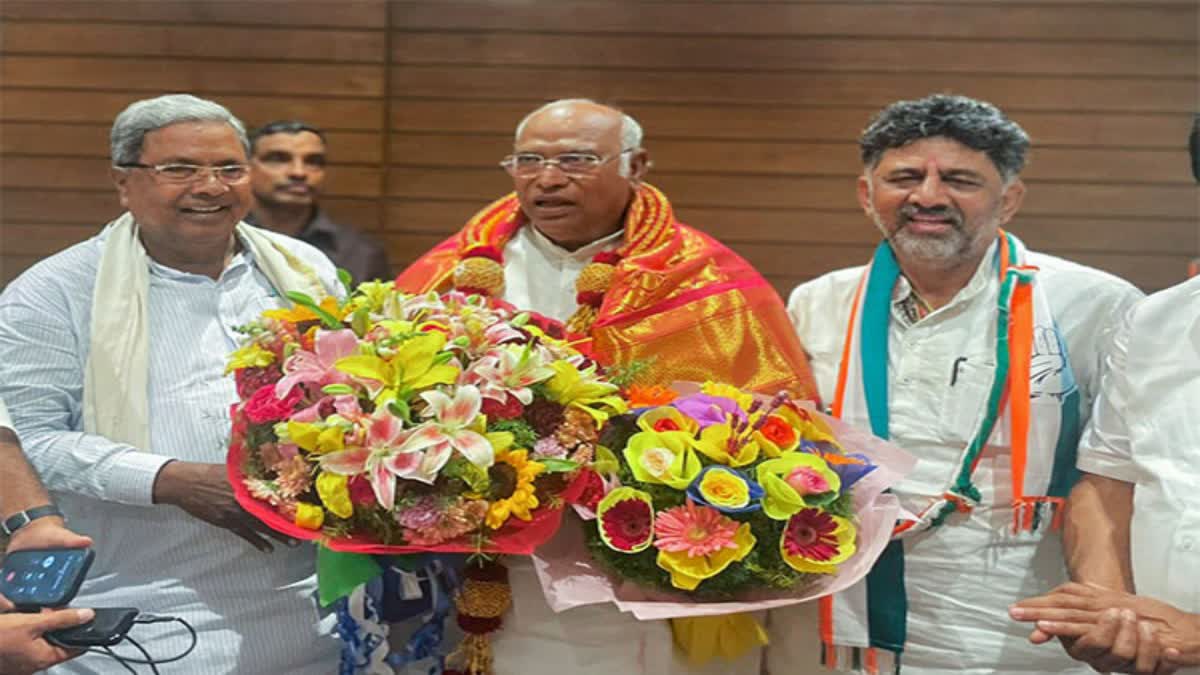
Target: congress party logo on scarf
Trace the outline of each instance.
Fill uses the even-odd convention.
[[[971,442],[964,448],[942,493],[912,519],[897,522],[891,542],[864,583],[821,601],[822,662],[831,667],[848,667],[873,673],[900,669],[900,656],[906,640],[907,603],[903,538],[942,526],[952,513],[971,511],[983,499],[972,478],[988,441],[998,428],[1010,431],[1013,531],[1036,531],[1047,523],[1058,528],[1063,504],[1075,478],[1074,461],[1079,432],[1079,397],[1064,341],[1054,321],[1043,290],[1035,281],[1037,269],[1026,265],[1026,249],[1016,237],[1001,230],[995,260],[1000,282],[995,311],[995,367],[985,399],[980,402]],[[878,437],[889,439],[888,340],[892,295],[901,270],[890,245],[885,241],[880,244],[859,285],[845,338],[833,408],[834,416],[871,430]]]

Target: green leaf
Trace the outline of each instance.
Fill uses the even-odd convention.
[[[332,315],[323,309],[308,295],[297,291],[287,291],[285,295],[296,304],[306,307],[316,315],[327,328],[334,330],[341,328],[342,324]]]
[[[573,461],[553,458],[541,458],[533,460],[545,466],[548,473],[570,472],[580,467],[579,463]]]
[[[365,307],[361,307],[353,313],[351,320],[351,327],[359,338],[363,337],[370,328],[369,310]]]
[[[388,402],[388,410],[395,416],[407,422],[411,421],[410,417],[411,413],[411,410],[407,402],[399,399],[394,399]]]
[[[319,546],[317,557],[318,585],[319,602],[323,606],[327,606],[341,598],[346,597],[357,587],[380,575],[383,570],[371,555],[335,551],[324,546]]]
[[[354,394],[355,390],[347,384],[330,384],[322,387],[322,392],[329,395],[347,395]]]
[[[337,268],[337,276],[339,280],[346,292],[347,297],[353,294],[353,282],[351,274],[346,270],[342,268]]]

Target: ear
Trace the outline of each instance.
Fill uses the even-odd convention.
[[[871,191],[869,179],[865,173],[858,176],[856,187],[856,192],[858,201],[865,214],[869,217],[873,218],[875,214],[875,210],[871,202]]]
[[[630,169],[629,178],[631,182],[638,183],[645,177],[649,170],[651,164],[648,152],[643,148],[639,148],[632,153],[630,160]]]
[[[120,203],[122,207],[129,209],[129,204],[128,195],[129,189],[128,182],[132,173],[116,167],[109,167],[109,174],[118,192]]]
[[[1022,205],[1026,190],[1024,183],[1018,178],[1012,181],[1004,190],[1001,197],[1000,225],[1006,225],[1016,214]]]

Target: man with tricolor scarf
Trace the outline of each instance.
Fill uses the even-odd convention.
[[[900,445],[918,457],[917,469],[893,489],[908,513],[895,527],[893,540],[864,583],[811,606],[772,613],[769,667],[776,673],[819,658],[831,670],[932,675],[999,673],[1053,674],[1089,672],[1063,654],[1028,644],[1028,628],[1008,618],[1007,607],[1018,599],[1045,592],[1066,579],[1059,531],[1064,500],[1074,482],[1076,444],[1099,384],[1102,356],[1122,312],[1141,295],[1130,284],[1100,271],[1028,250],[1016,236],[1003,230],[1020,208],[1026,188],[1018,177],[1030,142],[1024,131],[993,105],[961,96],[937,95],[887,106],[859,139],[864,170],[857,183],[859,203],[884,236],[868,266],[834,271],[793,290],[788,311],[811,356],[818,387],[839,417]]]
[[[666,195],[642,180],[649,166],[640,126],[632,117],[589,100],[554,101],[529,114],[516,129],[514,151],[501,164],[514,179],[515,190],[474,215],[462,230],[429,252],[399,276],[397,286],[408,291],[457,289],[497,297],[564,323],[586,351],[603,364],[644,363],[656,383],[715,380],[764,392],[787,390],[807,399],[815,395],[804,353],[775,291],[746,261],[707,235],[677,221]],[[661,675],[681,673],[757,673],[760,667],[760,649],[732,662],[718,660],[705,667],[691,667],[674,649],[670,628],[663,622],[640,622],[608,605],[583,607],[556,615],[550,610],[528,561],[510,562],[514,605],[495,641],[496,673],[545,673]]]

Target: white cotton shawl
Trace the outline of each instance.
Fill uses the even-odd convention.
[[[91,313],[89,355],[85,370],[83,408],[84,430],[150,452],[148,385],[149,335],[149,258],[138,236],[138,227],[132,215],[126,212],[105,227],[107,233],[95,280]],[[283,298],[287,290],[303,292],[319,301],[327,292],[314,270],[257,228],[240,221],[234,230],[260,269]]]

